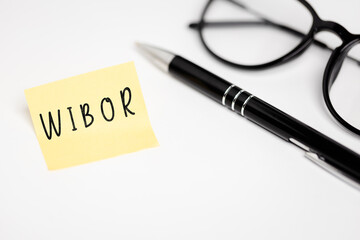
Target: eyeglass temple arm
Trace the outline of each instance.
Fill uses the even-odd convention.
[[[277,28],[284,31],[292,34],[293,35],[300,37],[305,37],[305,34],[302,33],[296,30],[286,26],[268,21],[266,20],[262,20],[264,21],[220,21],[202,22],[203,26],[212,27],[221,27],[238,26],[242,26],[246,27],[251,26],[263,26],[265,25]],[[316,45],[324,49],[326,49],[331,51],[335,50],[324,43],[315,39],[313,42]],[[189,26],[192,29],[199,29],[200,25],[200,23],[194,22],[195,23],[190,23]],[[355,62],[360,66],[360,61],[350,56],[347,56],[347,58]]]

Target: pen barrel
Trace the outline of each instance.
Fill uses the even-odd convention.
[[[320,159],[335,167],[356,180],[360,183],[360,155],[345,147],[333,140],[314,129],[276,108],[256,97],[252,97],[246,105],[244,113],[245,117],[287,141],[293,139],[302,144],[306,149],[305,150],[316,153]]]
[[[179,56],[175,56],[173,60],[170,63],[169,68],[169,72],[177,77],[180,81],[201,92],[216,101],[221,102],[224,93],[231,83],[223,79],[193,63]]]
[[[296,145],[309,152],[315,153],[320,159],[334,167],[360,183],[360,155],[345,147],[314,129],[265,102],[240,88],[183,58],[177,55],[169,64],[169,72],[178,77],[179,80],[227,107],[258,125],[280,137],[286,141],[300,143]]]

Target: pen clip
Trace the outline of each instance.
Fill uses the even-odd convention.
[[[351,186],[357,189],[358,190],[360,190],[360,183],[359,183],[351,177],[342,171],[336,168],[329,164],[325,161],[319,157],[319,155],[315,153],[310,151],[306,151],[305,153],[305,157],[312,161],[314,163],[321,167],[338,178],[342,180]]]

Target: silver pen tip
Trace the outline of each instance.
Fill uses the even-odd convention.
[[[168,69],[171,62],[176,55],[172,53],[162,49],[146,44],[138,42],[135,42],[135,44],[141,51],[144,55],[146,57],[154,64],[161,69],[167,73],[169,69]]]

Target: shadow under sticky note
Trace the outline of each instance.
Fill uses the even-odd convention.
[[[25,90],[25,94],[36,134],[47,165],[50,170],[63,168],[99,160],[152,147],[159,145],[152,129],[137,76],[134,63],[129,62],[72,77],[29,89]]]

